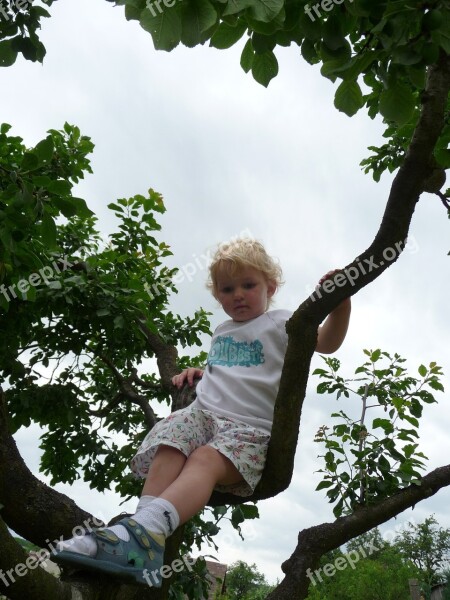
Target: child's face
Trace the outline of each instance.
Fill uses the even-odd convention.
[[[268,299],[272,297],[276,290],[276,284],[272,281],[267,281],[263,273],[252,267],[243,267],[232,274],[224,267],[219,270],[217,277],[217,298],[225,312],[235,321],[242,322],[255,318],[263,314],[267,308]]]

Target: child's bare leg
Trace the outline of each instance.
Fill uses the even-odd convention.
[[[188,458],[178,477],[173,482],[160,496],[171,503],[176,509],[179,515],[181,524],[187,521],[206,505],[216,484],[229,485],[241,481],[242,477],[230,460],[210,446],[203,446],[196,449]]]
[[[177,479],[184,467],[187,459],[185,455],[177,449],[170,446],[160,445],[151,464],[142,492],[142,496],[151,496],[158,497]]]

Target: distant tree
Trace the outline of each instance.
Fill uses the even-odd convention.
[[[430,586],[442,581],[445,568],[448,567],[450,559],[450,528],[445,529],[439,526],[434,516],[429,516],[423,523],[415,524],[409,523],[407,530],[403,531],[395,541],[395,547],[402,553],[405,558],[409,558],[420,570],[422,574],[422,580],[429,586]]]
[[[376,529],[372,535],[368,534],[357,537],[348,544],[345,552],[337,551],[329,553],[322,558],[319,568],[310,573],[311,584],[307,600],[374,600],[410,600],[408,580],[412,578],[420,578],[420,570],[410,561],[406,560],[398,549],[383,541],[379,533]]]
[[[258,590],[264,586],[265,592],[267,596],[267,582],[265,576],[258,571],[256,564],[250,565],[243,561],[239,560],[231,565],[227,573],[226,580],[226,589],[229,600],[258,600],[265,597],[257,594]]]

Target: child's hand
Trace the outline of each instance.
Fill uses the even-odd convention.
[[[183,370],[180,374],[176,375],[172,379],[172,383],[179,389],[187,382],[191,388],[194,384],[194,379],[203,377],[203,370],[196,368],[188,368]]]
[[[325,280],[329,279],[335,274],[341,271],[341,269],[335,269],[330,271],[329,271],[324,275],[321,277],[318,283],[318,286],[322,285],[322,284]]]

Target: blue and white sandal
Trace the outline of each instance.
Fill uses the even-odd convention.
[[[130,540],[126,542],[120,540],[116,534],[107,528],[95,530],[90,533],[95,539],[98,548],[97,553],[94,557],[66,550],[57,551],[53,552],[52,560],[63,567],[67,566],[77,570],[87,570],[105,573],[122,580],[152,587],[162,587],[161,569],[163,565],[164,549],[164,536],[152,533],[147,530],[131,518],[124,518],[116,523],[125,527],[130,535]]]

